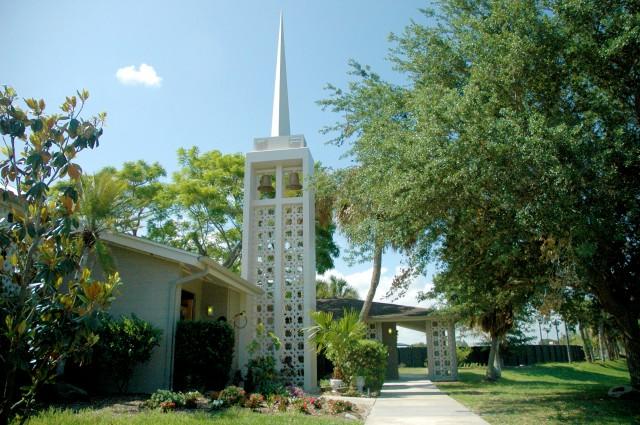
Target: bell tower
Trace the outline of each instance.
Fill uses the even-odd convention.
[[[239,346],[244,347],[255,337],[255,327],[261,323],[267,332],[272,332],[280,338],[282,346],[276,353],[277,367],[289,371],[295,384],[308,391],[316,389],[316,355],[313,345],[307,339],[304,329],[311,326],[311,311],[315,310],[315,224],[314,195],[308,185],[314,169],[314,162],[303,135],[290,135],[289,109],[286,74],[283,19],[281,14],[278,41],[273,104],[271,136],[254,139],[253,151],[246,154],[244,191],[242,277],[262,288],[265,294],[256,298],[247,314],[250,325]],[[240,364],[244,365],[249,358],[245,349],[239,353]],[[264,354],[272,353],[266,341],[261,349]]]

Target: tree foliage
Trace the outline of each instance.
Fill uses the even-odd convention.
[[[178,161],[181,167],[172,177],[172,182],[159,195],[164,211],[150,222],[148,236],[152,239],[204,255],[216,260],[228,268],[237,268],[241,254],[244,159],[240,154],[223,154],[219,151],[201,152],[194,147],[189,149],[178,149]]]
[[[213,258],[224,266],[237,271],[241,262],[242,222],[244,186],[244,157],[240,154],[223,154],[219,151],[201,152],[196,147],[178,150],[178,160],[181,167],[172,177],[170,183],[160,180],[167,174],[159,163],[148,164],[144,161],[125,162],[121,169],[106,167],[93,177],[87,177],[90,189],[94,180],[101,187],[100,181],[104,180],[111,189],[111,201],[103,206],[111,208],[109,227],[118,231],[136,236],[146,237],[152,240]],[[316,224],[316,244],[317,272],[323,273],[333,267],[333,260],[340,252],[333,239],[335,227],[331,219],[327,222],[318,220]],[[316,171],[322,175],[323,167],[317,163]],[[93,198],[108,200],[110,196],[99,196]]]
[[[149,164],[142,160],[133,162],[125,162],[120,170],[111,169],[118,179],[126,183],[124,191],[121,196],[123,200],[121,213],[115,227],[118,231],[136,236],[143,233],[144,227],[147,221],[159,214],[159,198],[164,188],[164,184],[159,180],[167,175],[165,169],[158,163]]]
[[[352,286],[344,279],[331,275],[328,280],[318,279],[316,282],[316,298],[332,298],[355,299],[360,299],[359,295],[356,289]]]
[[[153,350],[159,344],[162,331],[149,323],[132,314],[131,317],[124,316],[117,320],[108,316],[102,317],[98,333],[99,339],[93,350],[89,372],[96,371],[111,378],[116,384],[120,392],[126,392],[130,380],[136,366],[149,360]]]
[[[15,91],[5,86],[0,93],[0,130],[4,144],[0,172],[4,188],[2,192],[3,202],[9,212],[0,221],[0,241],[2,260],[0,275],[0,382],[2,390],[0,401],[0,424],[6,424],[12,417],[21,416],[25,420],[31,411],[36,396],[42,385],[53,380],[57,366],[68,359],[80,359],[89,352],[97,337],[93,332],[96,313],[106,308],[119,281],[117,274],[109,275],[104,282],[94,280],[89,270],[81,266],[81,257],[87,244],[80,231],[80,220],[76,214],[80,208],[78,191],[72,183],[56,191],[51,189],[58,179],[67,177],[76,182],[82,177],[81,168],[75,160],[80,151],[98,146],[105,114],[87,120],[80,118],[80,113],[89,94],[85,90],[65,99],[59,114],[44,114],[46,106],[43,100],[25,99],[26,109],[20,106]]]
[[[450,0],[437,3],[436,12],[425,11],[429,24],[412,22],[401,35],[393,35],[392,61],[409,83],[400,88],[384,82],[361,66],[354,67],[356,78],[345,92],[335,89],[326,104],[343,116],[334,128],[339,143],[348,143],[348,154],[357,161],[361,181],[377,185],[371,193],[377,207],[368,214],[370,219],[383,216],[393,244],[403,249],[417,271],[436,259],[440,268],[432,294],[500,338],[512,323],[513,317],[557,288],[570,287],[590,294],[613,316],[624,336],[632,385],[640,386],[640,288],[638,284],[640,207],[640,105],[638,94],[639,11],[636,3],[623,1],[490,1]],[[373,124],[388,132],[388,137],[365,137]],[[371,119],[384,112],[382,124]]]
[[[350,369],[350,357],[356,348],[358,341],[364,338],[366,331],[366,327],[364,323],[359,320],[357,311],[350,310],[345,310],[342,317],[338,320],[334,320],[333,313],[318,311],[312,313],[312,317],[315,323],[309,330],[309,338],[316,346],[319,353],[324,353],[328,360],[332,362],[334,366],[334,377],[338,379],[343,379],[347,382],[350,382],[353,370]]]

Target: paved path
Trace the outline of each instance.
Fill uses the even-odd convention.
[[[370,413],[366,420],[364,425],[394,425],[398,424],[417,425],[427,425],[431,424],[444,425],[488,425],[483,419],[441,391],[430,380],[404,380],[402,381],[392,381],[384,384],[381,394],[376,400]]]

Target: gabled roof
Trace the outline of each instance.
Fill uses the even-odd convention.
[[[402,321],[423,320],[427,318],[437,317],[440,313],[433,309],[378,302],[373,302],[368,319],[370,321]],[[335,298],[331,299],[317,299],[316,303],[316,307],[318,311],[332,312],[335,318],[341,318],[345,309],[352,309],[359,312],[364,304],[364,300],[350,299],[340,299]]]
[[[180,249],[168,246],[146,239],[120,233],[113,233],[105,232],[100,235],[100,239],[111,245],[120,247],[162,259],[182,265],[186,265],[201,271],[206,270],[211,276],[233,288],[245,293],[261,295],[264,291],[257,286],[235,274],[208,257],[199,255]]]

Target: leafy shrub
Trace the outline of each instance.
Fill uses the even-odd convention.
[[[340,400],[336,400],[332,399],[327,401],[328,410],[332,414],[340,414],[340,413],[353,411],[355,406],[354,404],[348,401]]]
[[[252,409],[256,409],[260,407],[265,400],[264,396],[258,393],[254,393],[249,396],[245,403],[245,407]]]
[[[196,391],[185,393],[179,392],[175,392],[168,390],[156,390],[143,405],[144,407],[151,408],[160,408],[165,411],[177,408],[196,408],[198,399],[202,397],[202,394]]]
[[[289,398],[279,394],[272,394],[267,397],[267,404],[269,408],[275,408],[281,412],[285,412],[289,403]]]
[[[249,360],[247,364],[247,373],[245,386],[249,392],[256,392],[267,395],[272,394],[282,394],[287,392],[281,381],[281,377],[276,369],[274,357],[268,356],[261,356]]]
[[[311,413],[310,408],[311,405],[307,399],[301,398],[296,398],[291,403],[295,411],[305,414],[309,414]]]
[[[112,379],[116,384],[120,392],[125,392],[128,386],[131,377],[136,366],[149,360],[153,349],[159,345],[161,330],[152,326],[149,322],[140,319],[132,313],[131,317],[122,316],[118,321],[107,315],[103,316],[98,334],[99,339],[93,350],[92,358],[89,369],[97,370],[100,375]]]
[[[223,401],[226,406],[243,405],[245,400],[245,396],[246,394],[244,389],[234,386],[229,386],[220,392],[219,399]]]
[[[156,390],[144,404],[145,407],[150,408],[155,408],[162,407],[163,404],[169,403],[173,403],[175,407],[184,407],[186,403],[186,399],[184,394],[180,392],[175,392],[168,390]]]
[[[185,402],[184,406],[189,409],[192,409],[197,407],[197,405],[198,399],[202,397],[201,393],[197,391],[192,391],[184,394]]]
[[[472,348],[470,347],[466,347],[458,346],[457,348],[456,346],[456,351],[457,363],[459,366],[464,364],[467,360],[470,354],[471,354]]]
[[[180,321],[177,326],[175,341],[174,387],[178,389],[211,389],[218,390],[224,388],[229,378],[233,354],[234,340],[234,331],[229,323],[221,321]]]
[[[364,323],[359,320],[359,314],[354,310],[349,310],[345,309],[342,317],[338,320],[334,320],[332,312],[313,311],[311,316],[316,324],[310,328],[310,339],[316,346],[318,353],[322,353],[334,364],[333,377],[337,379],[342,379],[348,383],[353,375],[348,372],[351,354],[360,339],[364,338],[366,331]]]
[[[349,361],[345,367],[345,372],[348,371],[353,376],[363,376],[365,379],[365,385],[372,391],[378,392],[383,386],[387,366],[388,350],[384,345],[378,341],[361,339],[355,345],[352,349],[349,357]]]

